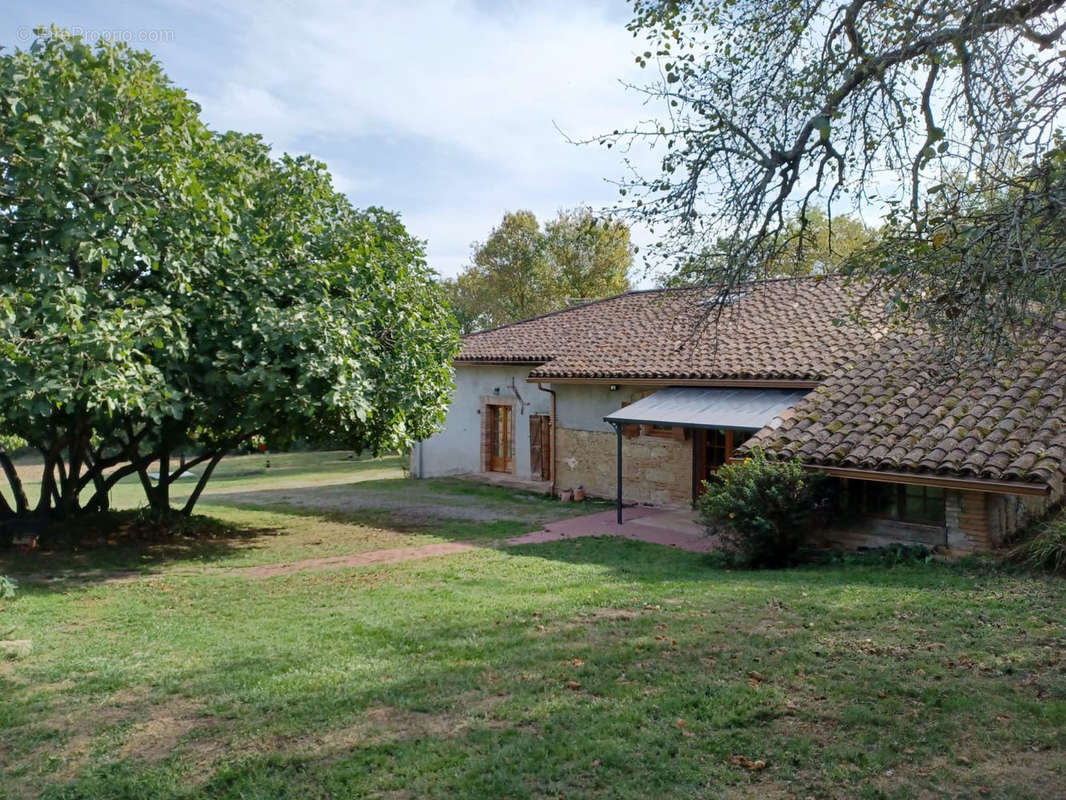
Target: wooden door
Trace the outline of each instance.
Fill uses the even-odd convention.
[[[513,472],[513,446],[512,407],[508,405],[490,405],[486,407],[490,415],[489,426],[489,471]]]
[[[723,465],[731,462],[734,449],[740,446],[751,436],[751,432],[741,431],[707,429],[696,431],[693,441],[694,468],[693,481],[693,498],[697,498],[703,491],[702,481],[708,480]]]
[[[549,415],[537,414],[530,416],[530,468],[531,474],[534,478],[538,477],[542,480],[550,480],[551,458],[551,421]]]

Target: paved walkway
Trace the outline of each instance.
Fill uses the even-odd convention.
[[[593,536],[614,536],[697,552],[708,552],[714,544],[692,520],[692,513],[642,507],[623,508],[623,525],[617,525],[615,510],[580,516],[551,523],[540,530],[507,539],[501,543],[505,546],[544,543]],[[478,545],[465,542],[447,542],[415,547],[397,548],[373,551],[353,555],[308,559],[287,563],[235,569],[232,573],[255,578],[270,578],[301,572],[401,562],[465,552],[475,549]]]

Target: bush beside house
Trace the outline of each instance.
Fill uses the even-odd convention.
[[[699,520],[709,533],[718,536],[722,549],[737,566],[758,567],[780,567],[791,563],[811,529],[824,476],[805,469],[799,461],[770,461],[761,450],[754,450],[749,458],[722,466],[707,487],[698,504]]]

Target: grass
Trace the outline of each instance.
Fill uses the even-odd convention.
[[[533,517],[572,512],[572,507],[455,481],[409,484],[387,477],[352,483],[384,465],[371,463],[322,477],[317,490],[334,499],[331,481],[346,482],[348,494],[399,498],[397,506],[314,510],[298,469],[275,491],[263,477],[238,492],[216,489],[207,511],[244,531],[210,550],[208,541],[152,555],[154,546],[2,559],[0,571],[20,578],[16,599],[0,601],[0,637],[32,641],[32,652],[0,662],[0,797],[90,798],[562,797],[1047,797],[1061,791],[1066,772],[1066,593],[1060,580],[969,565],[827,565],[776,572],[733,572],[709,568],[706,556],[623,540],[585,539],[512,548],[485,547],[444,558],[253,579],[238,567],[398,543],[496,538],[523,508]],[[35,579],[50,558],[63,565],[65,581]],[[441,530],[424,511],[405,517],[404,508],[422,506],[434,496]]]

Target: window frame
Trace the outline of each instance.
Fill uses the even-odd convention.
[[[849,507],[863,517],[888,520],[908,524],[941,527],[946,526],[946,496],[943,488],[922,484],[894,483],[853,479],[848,483]],[[907,499],[913,499],[920,490],[922,511],[916,515],[909,512]],[[882,496],[878,499],[871,496],[875,491]]]

